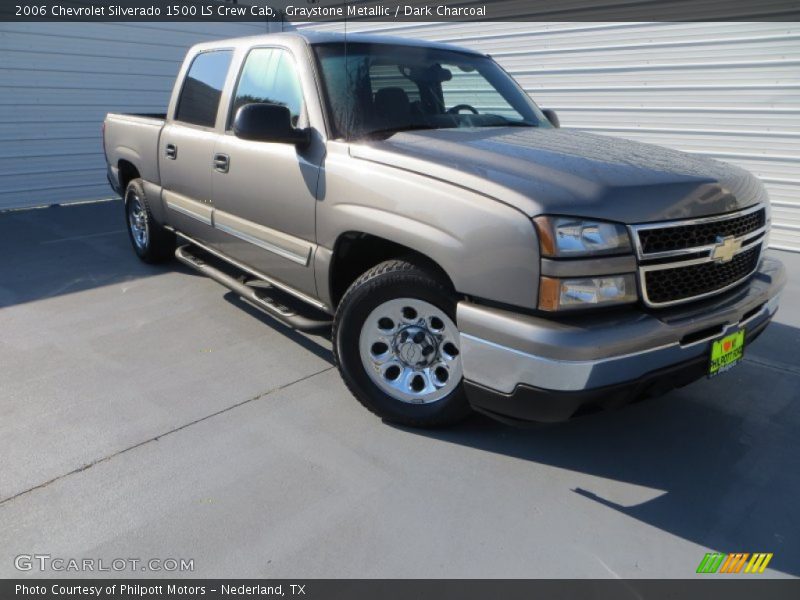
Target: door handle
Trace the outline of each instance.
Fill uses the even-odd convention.
[[[215,170],[222,173],[228,173],[229,169],[230,160],[228,155],[219,153],[214,155],[213,165]]]
[[[165,150],[166,157],[170,159],[175,160],[177,157],[177,146],[173,144],[167,144]]]

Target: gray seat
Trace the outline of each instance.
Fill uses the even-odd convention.
[[[408,95],[402,88],[396,87],[388,87],[380,89],[376,92],[373,103],[376,119],[380,122],[383,127],[389,127],[411,123],[411,104]]]

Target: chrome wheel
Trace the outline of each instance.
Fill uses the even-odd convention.
[[[126,199],[126,205],[128,218],[128,222],[132,238],[137,248],[141,251],[146,250],[148,244],[149,236],[147,217],[143,204],[134,190],[129,190]]]
[[[460,384],[462,377],[458,330],[452,320],[439,308],[425,301],[409,298],[401,298],[384,302],[369,314],[362,327],[359,340],[360,357],[368,376],[380,389],[394,399],[407,403],[424,404],[435,402],[447,396]]]

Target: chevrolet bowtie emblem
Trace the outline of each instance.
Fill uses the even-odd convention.
[[[722,263],[729,262],[739,250],[743,244],[741,239],[736,239],[732,236],[724,237],[718,236],[716,240],[716,244],[713,249],[711,256],[714,261]]]

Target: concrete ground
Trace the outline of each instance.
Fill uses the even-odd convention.
[[[64,558],[194,559],[194,577],[691,577],[706,551],[775,553],[765,576],[800,576],[799,512],[800,474],[800,254],[779,253],[791,275],[776,322],[747,350],[745,363],[728,374],[625,409],[535,430],[518,430],[478,417],[455,429],[433,432],[407,430],[383,424],[350,397],[333,366],[327,339],[297,334],[237,302],[224,288],[175,264],[154,268],[139,262],[128,245],[119,202],[0,213],[0,577],[42,574],[16,571],[13,558],[24,553]],[[160,576],[160,572],[126,572],[122,575]]]

